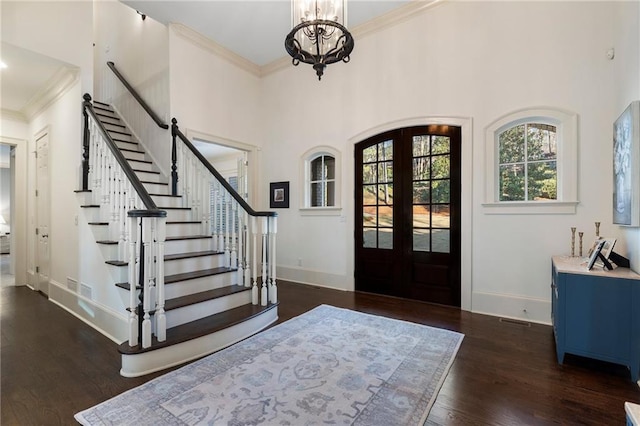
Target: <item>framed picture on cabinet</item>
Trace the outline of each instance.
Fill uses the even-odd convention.
[[[588,270],[591,270],[593,267],[606,242],[606,240],[602,239],[603,240],[599,240],[589,259],[587,266]]]
[[[625,110],[615,122],[613,128],[613,223],[618,225],[640,227],[640,101],[633,101]]]

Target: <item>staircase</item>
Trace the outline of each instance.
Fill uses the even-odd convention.
[[[129,315],[150,318],[153,336],[147,348],[134,337],[118,346],[122,359],[121,375],[129,377],[140,376],[204,356],[241,340],[263,329],[277,320],[277,300],[262,293],[262,303],[258,304],[258,281],[255,267],[252,281],[250,275],[249,249],[250,236],[248,232],[250,221],[235,213],[239,207],[231,207],[232,197],[222,198],[221,209],[226,209],[227,214],[217,216],[235,222],[219,226],[228,232],[219,236],[211,232],[209,220],[215,213],[202,214],[208,209],[188,207],[182,195],[172,195],[170,185],[115,111],[108,105],[94,100],[93,112],[159,209],[166,212],[166,224],[163,248],[163,270],[152,281],[160,285],[159,275],[164,276],[163,294],[166,323],[166,337],[161,342],[157,337],[158,327],[153,318],[159,306],[152,306],[144,313],[141,307],[133,309],[125,306]],[[123,251],[130,243],[121,240],[134,237],[123,230],[115,233],[120,238],[114,238],[113,222],[117,220],[113,200],[106,202],[103,195],[98,202],[90,189],[79,193],[84,211],[118,291],[128,293],[121,296],[123,300],[134,299],[130,297],[132,272],[129,267],[130,259]],[[161,290],[154,287],[148,296],[154,300]],[[254,228],[253,261],[255,266],[256,233]],[[269,275],[265,267],[263,254],[262,277]],[[265,234],[264,230],[262,250],[267,251]],[[261,291],[266,292],[269,283],[263,283]],[[229,233],[230,227],[239,233]],[[134,290],[141,291],[141,286],[137,285]],[[143,331],[133,331],[135,336]],[[275,287],[275,278],[271,283]]]

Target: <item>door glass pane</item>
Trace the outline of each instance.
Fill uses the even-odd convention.
[[[363,207],[363,225],[366,226],[376,226],[377,220],[377,214],[376,209],[378,209],[374,206],[365,206],[367,207]]]
[[[430,137],[427,135],[422,135],[418,136],[413,136],[413,157],[425,156],[430,154]]]
[[[450,182],[447,178],[447,180],[435,180],[431,182],[432,188],[432,203],[450,203]]]
[[[393,205],[393,184],[383,184],[378,186],[378,204],[383,205]]]
[[[393,230],[390,228],[379,228],[378,233],[378,248],[383,249],[393,249]]]
[[[426,180],[430,178],[430,157],[422,157],[418,158],[413,158],[413,180]]]
[[[413,228],[427,227],[431,227],[430,209],[429,205],[413,205]]]
[[[382,183],[383,182],[393,182],[393,163],[389,161],[378,164],[378,182]]]
[[[366,164],[364,165],[363,166],[363,184],[374,183],[375,183],[377,178],[376,175],[376,165],[374,164]]]
[[[393,226],[393,206],[379,206],[378,209],[378,226]]]
[[[413,251],[422,251],[426,252],[430,251],[430,247],[431,231],[428,229],[419,229],[417,228],[413,230]]]
[[[363,150],[363,163],[369,163],[377,161],[377,145],[373,145]]]
[[[437,228],[450,228],[450,205],[432,205],[432,227]]]
[[[379,156],[378,161],[382,161],[391,160],[393,159],[393,140],[389,140],[378,144],[379,148]]]
[[[420,203],[430,203],[430,184],[427,180],[427,182],[413,182],[413,204]]]
[[[364,185],[363,188],[363,205],[375,205],[377,200],[376,195],[376,185]]]
[[[439,156],[435,156],[431,158],[432,178],[435,179],[448,178],[450,173],[450,155],[440,155]]]
[[[376,228],[363,228],[363,247],[368,248],[376,248],[377,244],[376,243]]]
[[[450,229],[432,229],[432,252],[446,253],[450,252]]]
[[[432,155],[439,154],[445,154],[450,152],[450,138],[443,136],[434,136],[432,143]]]

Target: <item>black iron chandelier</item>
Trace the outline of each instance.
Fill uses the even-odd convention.
[[[353,37],[346,28],[346,14],[344,6],[345,0],[292,0],[292,8],[293,28],[285,40],[285,49],[292,58],[292,62],[295,67],[301,62],[311,64],[315,70],[320,80],[327,65],[340,61],[349,62],[354,45]]]

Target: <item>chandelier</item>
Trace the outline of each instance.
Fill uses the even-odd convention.
[[[344,7],[345,0],[292,0],[292,10],[293,28],[285,40],[285,49],[292,58],[292,62],[295,67],[301,62],[312,64],[320,81],[326,65],[340,61],[349,62],[354,45],[353,37],[346,28],[346,13]]]

